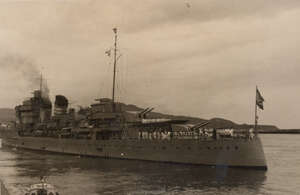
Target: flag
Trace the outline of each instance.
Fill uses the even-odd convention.
[[[263,102],[265,101],[258,89],[256,89],[256,104],[260,109],[264,110]]]

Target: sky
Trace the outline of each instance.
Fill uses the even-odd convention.
[[[67,96],[74,107],[78,105],[90,105],[98,97],[111,97],[112,75],[113,68],[112,57],[105,55],[105,51],[113,48],[114,36],[112,29],[118,27],[117,100],[130,104],[134,104],[144,107],[155,107],[156,111],[172,114],[193,116],[208,119],[217,117],[229,119],[239,123],[254,123],[255,88],[258,87],[265,100],[263,111],[259,110],[259,123],[276,125],[281,128],[300,128],[300,104],[298,103],[300,94],[300,65],[300,43],[300,0],[255,0],[249,1],[229,0],[225,1],[215,0],[147,0],[139,1],[121,0],[0,0],[0,107],[13,108],[26,98],[32,96],[31,92],[39,86],[39,79],[41,71],[50,89],[51,100],[59,93]]]

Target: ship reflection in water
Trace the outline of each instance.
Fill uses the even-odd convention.
[[[8,189],[15,194],[23,194],[23,190],[31,184],[38,181],[41,176],[46,176],[48,182],[56,186],[60,194],[68,195],[97,194],[177,194],[214,194],[218,192],[227,192],[231,194],[240,194],[244,192],[248,194],[257,194],[265,179],[266,172],[257,170],[234,169],[221,167],[207,167],[161,163],[94,158],[82,158],[74,156],[62,155],[20,150],[14,150],[7,148],[2,148],[0,151],[1,158],[0,165],[0,177],[4,179]]]

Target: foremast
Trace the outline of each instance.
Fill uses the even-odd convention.
[[[114,50],[114,62],[113,77],[113,81],[112,96],[112,107],[114,113],[115,111],[115,89],[116,77],[116,73],[117,57],[117,28],[113,28],[114,33],[115,35]]]

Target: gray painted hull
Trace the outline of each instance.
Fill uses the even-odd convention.
[[[140,160],[164,162],[181,163],[188,164],[222,166],[237,167],[254,168],[266,170],[267,167],[264,153],[260,138],[257,136],[250,140],[246,139],[194,140],[183,139],[163,140],[95,140],[73,139],[62,139],[43,137],[13,137],[15,138],[2,137],[2,141],[3,145],[20,148],[36,150],[63,153],[68,154],[99,157],[125,159]]]

